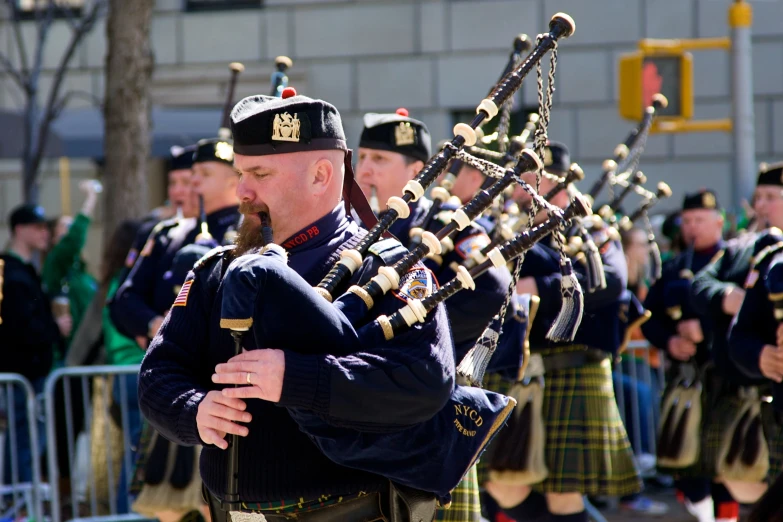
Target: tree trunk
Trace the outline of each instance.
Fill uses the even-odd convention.
[[[110,0],[107,24],[107,36],[106,85],[104,114],[105,128],[104,138],[106,209],[104,221],[104,245],[108,243],[117,225],[125,219],[141,217],[147,206],[147,188],[146,167],[150,152],[151,111],[150,86],[153,67],[153,58],[150,39],[150,29],[154,0]]]

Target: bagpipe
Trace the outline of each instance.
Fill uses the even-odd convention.
[[[588,193],[591,202],[595,202],[598,195],[602,190],[612,179],[616,172],[635,171],[634,163],[638,164],[638,160],[643,151],[656,114],[659,110],[668,107],[668,100],[661,94],[656,94],[652,97],[651,105],[646,108],[643,118],[637,127],[632,130],[624,141],[615,148],[613,158],[604,162],[602,175],[594,183]]]
[[[206,214],[203,195],[199,194],[198,199],[199,208],[196,227],[198,232],[194,243],[185,246],[177,252],[172,262],[172,280],[177,282],[177,286],[181,285],[188,273],[199,259],[212,249],[220,245],[219,240],[214,238],[209,231]],[[218,135],[221,140],[231,140],[230,123],[230,114],[232,107],[239,76],[245,69],[244,64],[237,62],[233,62],[229,64],[230,75],[226,98],[223,109]],[[179,289],[175,288],[175,294],[179,293]]]
[[[402,197],[392,196],[378,222],[354,248],[344,250],[325,278],[314,288],[286,264],[286,250],[269,242],[256,252],[234,258],[225,274],[220,326],[236,332],[235,339],[252,334],[256,346],[330,346],[329,355],[341,356],[359,352],[364,348],[394,342],[395,337],[422,324],[443,302],[461,290],[475,288],[474,279],[494,266],[504,266],[554,230],[565,226],[571,219],[591,213],[589,205],[579,197],[566,210],[552,209],[548,220],[504,242],[488,253],[486,261],[468,270],[463,267],[453,279],[422,299],[410,299],[392,314],[375,316],[369,312],[384,294],[398,288],[404,275],[428,254],[441,251],[443,241],[484,211],[504,188],[515,182],[522,183],[518,173],[542,167],[535,152],[525,150],[511,168],[492,171],[493,184],[452,214],[452,221],[437,233],[421,232],[421,242],[392,266],[384,266],[362,286],[354,285],[341,295],[335,295],[363,264],[364,257],[397,218],[407,219],[410,211],[408,203],[417,201],[454,158],[472,160],[462,148],[476,144],[478,126],[498,115],[500,108],[521,85],[524,78],[556,43],[574,32],[574,21],[564,13],[553,16],[548,33],[540,35],[531,53],[507,73],[478,106],[476,116],[469,124],[461,123],[454,126],[455,137],[428,161],[420,173],[404,187]],[[513,399],[474,387],[456,385],[439,413],[428,421],[390,432],[362,431],[338,426],[308,411],[289,408],[289,414],[327,457],[342,465],[382,475],[399,484],[435,494],[443,503],[503,425],[514,407]],[[291,316],[308,317],[308,328],[288,328]],[[269,295],[276,295],[274,306],[264,306]],[[268,225],[261,230],[270,241]]]
[[[275,59],[275,70],[271,76],[271,81],[272,87],[271,92],[271,96],[277,97],[281,97],[283,91],[288,85],[289,80],[286,73],[288,69],[292,67],[293,63],[289,57],[281,55]]]

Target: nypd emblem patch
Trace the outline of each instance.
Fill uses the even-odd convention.
[[[485,233],[479,233],[470,236],[462,240],[455,245],[455,250],[462,259],[470,259],[488,245],[490,244],[490,239]]]
[[[437,281],[431,271],[422,267],[414,267],[401,278],[399,289],[394,291],[394,295],[404,301],[424,299],[433,293],[438,287]]]

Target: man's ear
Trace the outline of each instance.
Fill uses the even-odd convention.
[[[318,159],[313,166],[311,178],[311,184],[314,194],[319,195],[324,193],[331,184],[334,174],[334,166],[330,160],[326,158]]]

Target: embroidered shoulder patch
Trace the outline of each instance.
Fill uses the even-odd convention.
[[[757,281],[759,277],[759,273],[756,269],[752,269],[748,274],[744,286],[746,288],[753,288]]]
[[[429,296],[438,288],[438,284],[434,275],[429,269],[422,267],[415,267],[410,270],[401,278],[399,289],[393,292],[395,296],[404,301],[415,300],[421,300]]]
[[[188,279],[182,286],[172,306],[186,306],[189,293],[193,283],[193,279]]]
[[[490,244],[490,238],[484,233],[477,233],[466,238],[458,242],[455,246],[455,250],[462,259],[468,259],[479,253],[485,247]]]
[[[148,239],[141,251],[140,254],[141,257],[146,257],[150,255],[153,249],[155,244],[155,240],[153,238],[149,238],[151,239]]]

